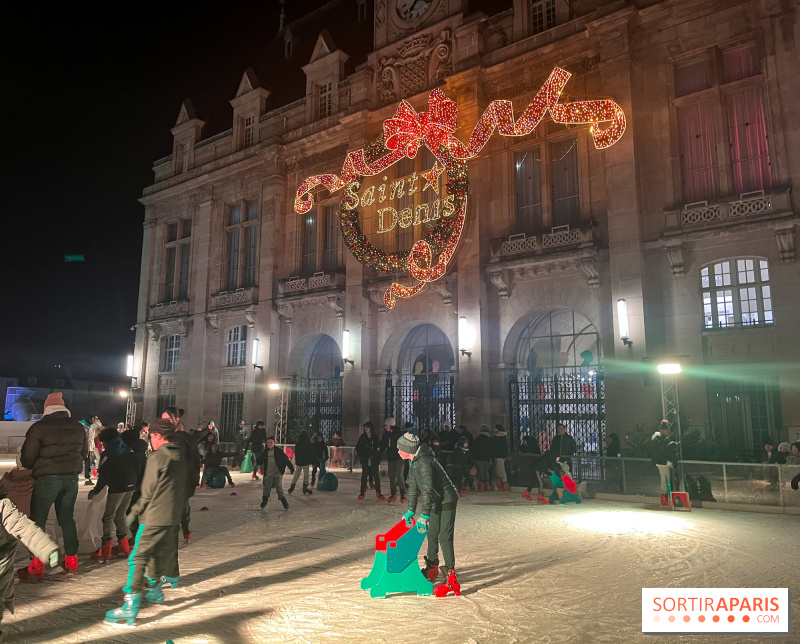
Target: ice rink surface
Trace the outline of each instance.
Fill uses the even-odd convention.
[[[236,489],[202,490],[192,500],[193,540],[180,548],[181,588],[166,591],[166,605],[144,607],[134,628],[115,627],[102,623],[105,610],[120,606],[127,567],[124,557],[103,566],[82,555],[79,576],[50,572],[42,582],[17,583],[16,615],[5,614],[2,627],[8,642],[58,642],[183,643],[361,642],[422,643],[601,642],[798,642],[795,638],[754,636],[644,636],[641,632],[641,587],[788,587],[792,595],[792,633],[800,634],[800,517],[710,510],[670,512],[633,504],[585,500],[582,505],[538,506],[513,493],[473,493],[460,500],[456,524],[456,556],[463,597],[442,599],[401,595],[373,600],[358,584],[371,568],[375,535],[386,531],[401,518],[406,506],[376,501],[374,493],[357,502],[358,484],[354,475],[340,474],[339,491],[302,496],[299,487],[290,497],[290,510],[285,512],[273,494],[266,511],[258,510],[262,486],[235,472]],[[82,483],[77,518],[86,506],[86,491]]]

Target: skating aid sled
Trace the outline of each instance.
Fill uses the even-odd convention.
[[[384,534],[376,535],[375,556],[372,568],[368,576],[361,580],[361,589],[370,591],[370,597],[385,597],[388,593],[415,592],[419,595],[426,596],[433,594],[433,584],[424,577],[418,565],[418,553],[426,537],[427,531],[419,532],[414,522],[408,525],[403,519]]]
[[[552,505],[556,500],[561,504],[570,502],[581,503],[581,498],[577,493],[577,488],[573,479],[566,473],[560,475],[554,472],[549,476],[554,488],[549,500]]]

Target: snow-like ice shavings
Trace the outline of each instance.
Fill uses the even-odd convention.
[[[564,522],[569,525],[587,531],[610,535],[619,534],[651,536],[685,532],[692,527],[693,523],[680,515],[659,513],[655,512],[648,514],[635,511],[619,511],[599,510],[563,518]]]

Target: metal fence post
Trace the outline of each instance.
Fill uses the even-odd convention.
[[[783,484],[782,472],[782,468],[779,464],[774,466],[778,468],[778,482],[780,499],[780,503],[781,507],[785,507],[785,502]]]
[[[622,466],[622,478],[623,490],[623,494],[627,494],[627,485],[625,465],[625,460],[626,459],[622,458],[620,459]]]
[[[722,465],[723,480],[725,497],[726,497],[726,503],[728,499],[727,472],[726,464],[724,462]]]

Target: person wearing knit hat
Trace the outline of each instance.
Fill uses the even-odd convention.
[[[395,418],[389,417],[384,421],[385,431],[380,443],[381,453],[385,453],[387,458],[389,484],[390,486],[390,496],[387,500],[388,504],[394,502],[397,498],[398,489],[401,496],[401,503],[405,503],[406,499],[406,489],[403,474],[404,464],[398,454],[397,445],[397,440],[401,433],[397,430]]]
[[[90,449],[84,427],[78,420],[72,419],[60,392],[53,392],[46,397],[43,418],[28,429],[20,454],[20,460],[23,467],[31,470],[34,481],[34,488],[31,500],[31,518],[41,529],[45,530],[50,508],[55,505],[57,519],[63,533],[65,556],[64,567],[71,572],[77,572],[78,561],[77,557],[79,544],[74,516],[74,507],[78,492],[78,477],[82,470]],[[18,571],[19,578],[26,578],[30,575],[40,576],[44,569],[43,562],[36,557],[26,569]]]
[[[441,547],[448,572],[445,582],[434,589],[434,594],[438,597],[445,597],[450,591],[460,596],[460,585],[455,572],[454,530],[456,511],[459,496],[443,467],[435,457],[433,450],[428,443],[421,443],[415,429],[411,428],[396,440],[399,457],[410,462],[408,497],[408,510],[403,516],[407,525],[412,522],[417,509],[417,502],[420,497],[420,517],[416,521],[418,530],[426,529],[428,546],[423,575],[431,582],[435,581],[439,573],[439,547]]]

